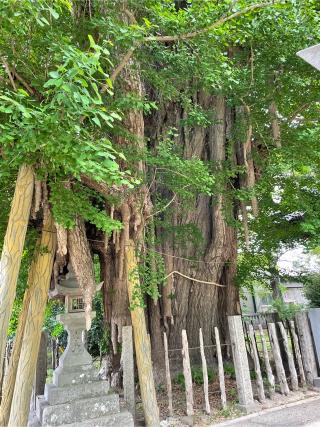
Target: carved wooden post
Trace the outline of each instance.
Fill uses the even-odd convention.
[[[291,387],[293,391],[297,391],[299,387],[298,386],[298,380],[297,373],[295,367],[293,356],[289,348],[288,340],[286,331],[282,322],[278,322],[278,323],[283,340],[284,346],[286,353],[288,361],[289,368],[291,379]]]
[[[295,319],[301,348],[301,353],[307,382],[313,386],[313,382],[317,375],[317,369],[313,346],[312,338],[308,318],[306,312],[301,312],[297,314]]]
[[[268,381],[270,398],[273,398],[275,393],[275,382],[274,375],[273,375],[270,363],[268,351],[265,337],[263,329],[261,324],[259,324],[259,329],[262,345],[264,360]]]
[[[193,398],[192,378],[191,369],[189,355],[189,350],[186,330],[182,330],[182,344],[183,368],[185,383],[186,398],[187,408],[187,415],[190,416],[194,415],[193,404],[194,403]]]
[[[135,395],[134,372],[134,366],[133,347],[132,326],[124,326],[122,329],[122,351],[123,373],[124,402],[125,401],[127,406],[134,419],[135,417]]]
[[[295,324],[293,320],[289,321],[293,341],[296,358],[298,365],[300,377],[301,384],[304,388],[306,385],[306,380],[303,366],[299,343],[295,328]]]
[[[205,401],[205,405],[206,413],[209,414],[211,413],[210,405],[209,401],[208,382],[208,378],[207,365],[206,361],[204,348],[203,337],[201,328],[199,329],[199,333],[200,349],[202,362],[203,380],[204,391]]]
[[[51,276],[56,245],[56,238],[53,220],[49,212],[44,221],[41,240],[34,262],[35,273],[34,274],[34,289],[30,298],[29,308],[23,338],[17,372],[8,426],[13,427],[26,425],[28,416],[31,395],[37,360],[46,303]]]
[[[147,426],[155,427],[159,425],[159,410],[157,404],[153,373],[149,340],[146,327],[145,316],[143,308],[140,305],[131,309],[131,316],[134,336],[136,359],[137,363],[141,395],[144,411]],[[136,296],[135,292],[139,292],[139,279],[137,271],[137,262],[135,254],[135,245],[133,241],[129,240],[126,250],[126,263],[128,279],[127,278],[128,292],[130,305],[134,305],[137,301],[135,301]]]
[[[247,412],[251,410],[254,404],[251,381],[246,348],[241,317],[242,316],[228,316],[228,320],[230,337],[237,384],[239,403],[242,408]]]
[[[14,299],[21,260],[30,213],[32,201],[34,184],[34,176],[32,167],[24,165],[20,168],[17,179],[14,196],[12,202],[0,263],[0,363],[1,367],[4,358],[7,338],[7,332]],[[0,375],[2,374],[2,370],[0,370]]]
[[[274,358],[276,369],[278,380],[279,380],[281,393],[287,395],[289,394],[289,388],[287,383],[286,376],[281,357],[280,349],[277,336],[275,325],[274,323],[269,323],[268,326],[270,337],[271,344]]]
[[[172,388],[170,370],[170,366],[168,349],[168,345],[167,336],[165,332],[163,333],[164,337],[164,345],[165,359],[166,379],[167,386],[168,402],[169,415],[172,416],[173,414],[172,392]]]
[[[227,404],[225,386],[224,370],[223,363],[221,348],[220,342],[219,331],[217,327],[214,328],[215,332],[215,337],[217,354],[218,364],[219,383],[220,387],[221,398],[222,408],[226,408]]]
[[[250,324],[249,327],[249,335],[251,343],[252,353],[252,355],[254,363],[255,371],[257,379],[256,380],[258,395],[259,400],[261,403],[265,401],[265,396],[263,382],[260,365],[258,353],[257,351],[255,339],[254,332],[252,324]]]

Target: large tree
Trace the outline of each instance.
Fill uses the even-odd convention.
[[[0,137],[2,182],[7,182],[23,163],[32,165],[36,175],[32,220],[29,229],[38,225],[42,215],[41,200],[45,203],[48,198],[57,228],[58,248],[55,264],[55,280],[70,259],[84,292],[87,312],[91,309],[94,286],[91,251],[98,253],[101,265],[106,327],[110,329],[115,354],[121,341],[121,327],[131,321],[127,289],[126,250],[129,240],[133,239],[139,261],[140,284],[143,296],[139,301],[146,309],[155,362],[161,364],[161,330],[168,330],[171,347],[180,347],[181,328],[187,328],[190,345],[198,345],[198,327],[202,328],[207,345],[214,342],[214,325],[220,325],[226,338],[226,314],[239,313],[239,297],[236,279],[238,245],[248,260],[259,246],[270,260],[282,239],[264,239],[265,226],[278,211],[270,196],[279,180],[289,196],[293,191],[294,175],[288,174],[290,163],[297,159],[297,145],[303,136],[311,140],[318,130],[314,114],[318,83],[312,71],[295,57],[296,51],[317,40],[316,22],[318,15],[316,2],[291,0],[285,4],[223,1],[179,2],[154,0],[118,2],[114,1],[7,1],[1,3],[0,10],[3,21],[0,45],[2,53],[0,122],[3,131]],[[303,173],[298,194],[305,193],[303,183],[309,175]],[[295,125],[301,110],[304,118],[302,128]],[[298,95],[303,89],[305,106]]]

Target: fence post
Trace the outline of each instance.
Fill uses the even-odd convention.
[[[300,379],[301,384],[304,388],[306,385],[306,380],[303,366],[299,343],[295,328],[295,324],[293,320],[289,321],[293,341],[295,354],[299,369]]]
[[[273,373],[271,368],[267,345],[263,329],[261,324],[259,324],[260,337],[261,339],[265,366],[268,380],[269,388],[269,397],[272,399],[274,397],[275,391],[275,381]]]
[[[280,349],[276,330],[275,325],[274,323],[269,323],[268,326],[270,336],[270,340],[272,348],[276,370],[277,376],[280,386],[280,390],[282,394],[288,395],[289,393],[289,388],[287,383],[286,376],[282,361]]]
[[[301,312],[296,314],[296,323],[301,349],[302,360],[304,365],[307,382],[311,385],[313,385],[314,380],[317,376],[317,369],[313,346],[312,338],[308,320],[307,313],[305,312]]]
[[[209,400],[208,383],[208,376],[207,365],[205,355],[202,330],[200,327],[199,332],[199,334],[200,350],[202,362],[203,382],[205,401],[205,409],[207,414],[210,415],[211,412]]]
[[[320,327],[319,329],[320,321],[320,308],[311,308],[308,312],[313,339],[315,353],[318,364],[319,367],[320,365]],[[317,375],[313,382],[314,386],[319,387],[320,387],[320,379]]]
[[[165,359],[166,379],[167,384],[168,402],[169,415],[172,416],[173,414],[172,392],[172,388],[170,370],[170,366],[168,348],[168,344],[166,332],[163,333],[164,337],[164,343]]]
[[[284,346],[287,356],[289,368],[291,379],[291,387],[293,391],[298,391],[298,379],[296,370],[293,356],[291,351],[290,350],[288,340],[287,333],[282,322],[278,322],[278,324],[283,340]]]
[[[124,402],[125,400],[127,407],[129,411],[135,420],[135,395],[134,372],[134,368],[133,345],[132,326],[123,326],[122,329],[122,351],[123,373]]]
[[[187,415],[190,416],[194,415],[193,404],[193,399],[192,378],[191,369],[189,356],[189,352],[187,336],[186,330],[182,330],[182,345],[183,367],[185,382],[186,397],[187,409]]]
[[[228,321],[231,345],[235,370],[239,401],[240,407],[246,412],[250,412],[254,408],[254,404],[252,388],[247,353],[243,330],[242,320],[240,314],[235,316],[228,316]]]
[[[265,395],[263,382],[260,365],[258,352],[257,350],[254,332],[252,324],[250,324],[249,327],[249,335],[251,343],[252,355],[254,363],[255,370],[256,376],[256,381],[259,401],[262,403],[265,401]]]
[[[225,387],[224,370],[220,342],[219,331],[217,327],[214,328],[215,332],[215,337],[217,354],[218,362],[219,383],[220,385],[221,398],[222,408],[226,408],[227,404]]]

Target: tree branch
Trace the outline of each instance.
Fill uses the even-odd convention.
[[[271,1],[273,2],[255,4],[247,7],[228,16],[224,16],[212,24],[207,27],[191,32],[179,35],[169,36],[151,36],[145,37],[139,42],[134,46],[129,49],[119,64],[113,72],[111,76],[111,80],[114,81],[129,61],[136,48],[145,42],[157,41],[160,42],[171,42],[190,39],[207,32],[218,27],[224,23],[228,21],[236,18],[246,13],[257,9],[261,9],[279,3],[279,1]],[[107,86],[105,85],[102,90],[103,94],[107,90]]]
[[[9,78],[11,84],[14,90],[16,91],[17,89],[15,84],[11,73],[10,68],[6,60],[4,59],[6,58],[2,58],[2,61],[6,72]]]
[[[149,215],[145,218],[146,220],[162,212],[166,209],[173,203],[176,198],[177,194],[175,192],[174,195],[170,201],[162,208],[150,215]]]
[[[112,73],[110,78],[111,78],[112,81],[114,81],[129,61],[133,54],[137,46],[133,46],[133,47],[129,49],[122,59],[118,66],[116,68]],[[106,87],[103,87],[102,92],[103,93],[108,89],[107,85],[103,85]]]
[[[16,70],[17,69],[13,69],[12,72],[16,78],[24,87],[30,95],[35,96],[40,102],[43,98],[42,95],[35,89],[29,85],[26,81]]]
[[[145,37],[143,41],[151,41],[170,42],[184,40],[192,38],[216,28],[228,21],[236,18],[246,13],[254,10],[263,8],[274,5],[279,2],[271,1],[273,2],[261,3],[255,4],[247,7],[228,16],[224,16],[219,19],[212,24],[207,27],[191,32],[179,35],[169,36],[153,36]]]
[[[196,279],[188,276],[178,271],[173,271],[166,276],[165,276],[163,280],[165,280],[169,277],[175,274],[177,274],[185,278],[195,282],[212,285],[219,287],[226,287],[226,285],[222,285],[214,282],[210,282]]]

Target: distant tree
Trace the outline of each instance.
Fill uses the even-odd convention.
[[[306,298],[310,301],[310,305],[313,307],[320,307],[320,273],[315,273],[306,277],[304,281],[304,293]]]

